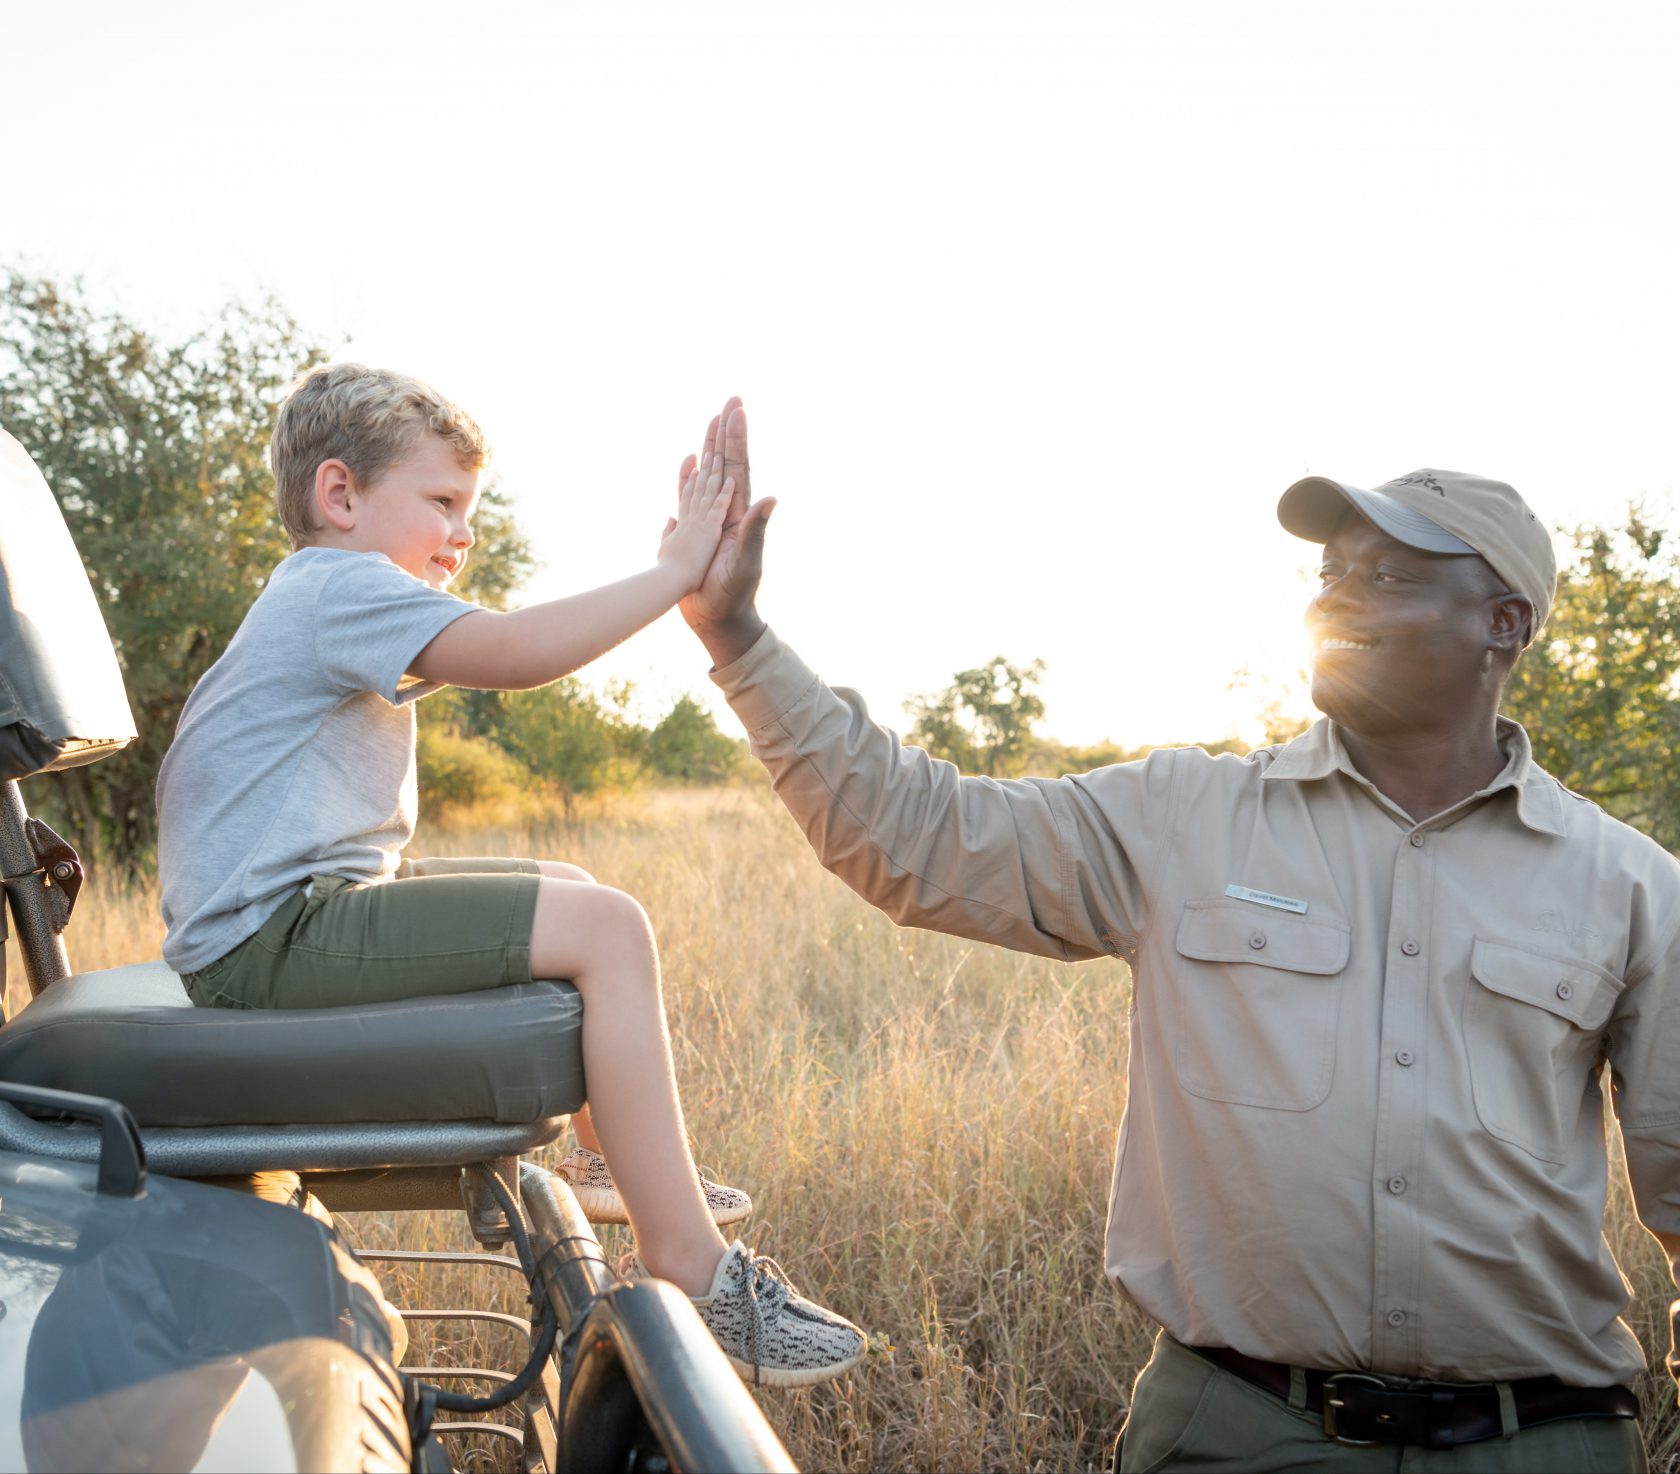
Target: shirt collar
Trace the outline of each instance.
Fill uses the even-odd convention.
[[[1487,796],[1506,788],[1516,789],[1516,809],[1520,821],[1532,830],[1560,837],[1566,834],[1560,785],[1533,761],[1531,744],[1521,724],[1502,716],[1497,718],[1497,738],[1507,758],[1505,768],[1478,796]],[[1369,783],[1351,762],[1334,722],[1323,717],[1299,737],[1279,749],[1262,775],[1263,779],[1304,782],[1322,780],[1338,770],[1359,783]]]

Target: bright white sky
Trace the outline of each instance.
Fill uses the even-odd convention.
[[[502,478],[547,565],[531,593],[546,596],[610,580],[650,561],[681,459],[728,393],[747,400],[757,491],[780,497],[761,608],[816,667],[897,724],[902,700],[996,654],[1048,661],[1046,729],[1069,742],[1210,739],[1240,728],[1256,697],[1226,689],[1238,667],[1290,678],[1311,550],[1276,528],[1275,497],[1308,470],[1371,485],[1427,464],[1510,479],[1551,523],[1613,520],[1632,495],[1669,505],[1679,478],[1679,7],[1559,4],[1137,3],[385,4],[0,1],[1,262],[84,279],[94,299],[171,332],[190,330],[228,300],[273,291],[315,333],[350,356],[419,374],[468,405],[491,433]],[[593,669],[638,680],[650,711],[708,686],[703,655],[674,614]]]

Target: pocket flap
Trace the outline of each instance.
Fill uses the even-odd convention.
[[[1246,963],[1316,975],[1333,975],[1345,969],[1350,955],[1350,933],[1345,927],[1311,921],[1237,901],[1220,899],[1187,902],[1176,938],[1177,950],[1186,957],[1209,962]]]
[[[1588,1030],[1597,1030],[1606,1022],[1623,985],[1616,978],[1588,963],[1558,958],[1514,946],[1478,939],[1473,946],[1471,969],[1473,976],[1490,991],[1536,1006]]]

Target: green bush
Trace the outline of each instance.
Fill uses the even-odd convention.
[[[626,749],[635,745],[637,729],[623,714],[622,706],[610,706],[575,678],[568,678],[538,689],[506,693],[502,698],[500,719],[494,730],[495,740],[537,779],[554,785],[568,805],[576,798],[610,787],[625,786],[631,770],[625,759]]]
[[[687,783],[716,783],[726,780],[742,767],[742,745],[719,731],[711,714],[692,698],[684,694],[647,736],[640,755],[647,768],[660,777]]]
[[[533,785],[533,775],[513,757],[490,740],[461,734],[447,727],[422,723],[418,730],[417,750],[421,810],[428,813],[444,807],[461,807],[489,803],[511,803],[528,794]]]

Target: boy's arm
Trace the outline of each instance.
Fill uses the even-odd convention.
[[[410,665],[410,673],[426,681],[483,689],[528,689],[546,684],[580,669],[659,617],[699,585],[718,542],[734,485],[724,477],[722,455],[709,452],[698,465],[686,467],[677,516],[667,524],[655,566],[594,590],[505,613],[480,609],[454,621],[428,643]]]
[[[519,690],[539,687],[571,673],[613,648],[674,606],[690,587],[677,570],[663,564],[587,592],[505,613],[480,609],[454,621],[422,650],[410,666],[410,673],[426,681],[471,688]]]

